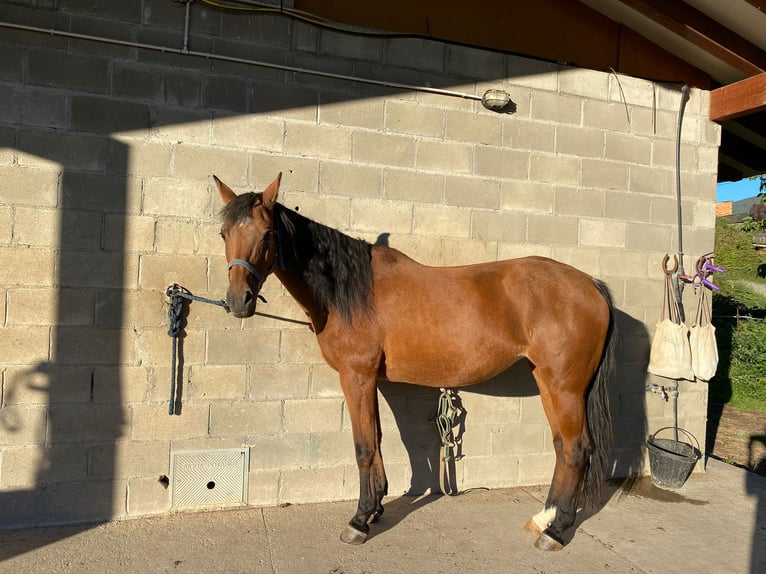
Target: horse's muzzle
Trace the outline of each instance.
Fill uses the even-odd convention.
[[[241,289],[236,291],[230,287],[227,293],[226,302],[232,314],[238,318],[249,318],[255,313],[257,298],[257,294],[254,294],[250,288]]]

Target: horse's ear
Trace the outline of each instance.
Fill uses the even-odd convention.
[[[213,177],[222,200],[223,200],[224,204],[227,204],[237,197],[236,193],[227,185],[220,180],[217,176],[213,175]]]
[[[274,181],[264,190],[262,195],[264,204],[266,208],[272,209],[277,200],[279,189],[282,173],[280,172],[276,177]]]

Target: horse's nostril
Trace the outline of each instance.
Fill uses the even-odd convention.
[[[248,290],[247,290],[244,295],[244,301],[245,305],[249,304],[253,299],[253,295],[252,291]]]

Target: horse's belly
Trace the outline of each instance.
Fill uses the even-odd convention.
[[[386,349],[382,373],[388,380],[434,387],[457,387],[479,383],[503,372],[522,356],[520,348],[508,342],[481,345],[481,341],[456,340],[451,342],[447,341],[425,343],[413,341],[400,341]]]

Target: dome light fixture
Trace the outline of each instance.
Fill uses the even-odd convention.
[[[501,112],[508,106],[511,101],[509,94],[503,90],[493,89],[488,89],[483,95],[481,101],[484,107],[492,111]]]

